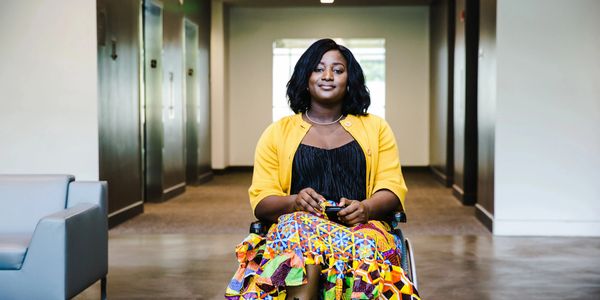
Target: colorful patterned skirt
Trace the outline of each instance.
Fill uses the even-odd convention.
[[[307,283],[305,265],[319,264],[321,268],[320,299],[420,299],[416,290],[401,268],[400,240],[389,232],[389,224],[377,221],[373,221],[350,228],[304,212],[297,212],[280,216],[277,223],[273,224],[265,238],[255,234],[251,234],[235,248],[240,266],[227,288],[225,299],[285,299],[287,286],[297,286]]]

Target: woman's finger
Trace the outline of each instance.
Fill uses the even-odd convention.
[[[316,198],[312,195],[319,195],[311,188],[304,188],[306,189],[302,189],[299,194],[302,194],[304,200],[308,200],[310,198]],[[317,201],[317,199],[314,200]]]
[[[311,213],[315,214],[317,213],[311,205],[305,202],[304,210]]]
[[[339,204],[338,205],[343,207],[344,206],[348,206],[350,204],[350,200],[346,198],[342,197],[340,200]]]
[[[343,218],[344,221],[348,224],[352,225],[356,224],[361,223],[362,219],[362,214],[359,210],[355,210],[355,211],[351,213],[344,217]]]
[[[302,188],[301,192],[310,193],[315,191],[311,188],[309,187],[308,187],[303,189]]]
[[[358,207],[359,206],[355,203],[359,201],[356,201],[350,200],[344,198],[340,201],[340,205],[342,203],[344,199],[346,200],[344,204],[340,206],[347,206],[339,212],[338,215],[342,217],[347,216],[355,211]]]
[[[326,200],[323,196],[319,194],[315,191],[312,189],[310,189],[309,194],[317,203],[319,203]]]
[[[313,208],[318,213],[321,209],[320,203],[325,200],[323,196],[317,193],[314,189],[310,188],[307,188],[302,191],[305,191],[309,197],[305,199]],[[319,212],[318,215],[322,215]]]
[[[317,215],[321,215],[319,211],[320,211],[320,205],[319,205],[311,198],[309,199],[308,199],[306,203],[310,207],[310,211],[317,214]]]
[[[307,197],[303,191],[301,191],[297,196],[295,203],[297,208],[297,211],[308,211],[308,208],[306,207],[310,206],[306,203],[306,197]]]
[[[320,210],[320,206],[310,193],[315,191],[310,188],[306,188],[301,191],[299,195],[301,199],[302,206],[305,211],[321,216]]]

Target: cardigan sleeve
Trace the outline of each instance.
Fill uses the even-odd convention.
[[[379,149],[377,167],[375,175],[375,181],[373,191],[376,192],[376,191],[386,189],[394,193],[400,200],[403,210],[405,207],[404,202],[407,191],[407,189],[401,170],[397,145],[395,139],[394,134],[386,121],[381,120],[381,125],[379,129]]]
[[[249,195],[251,207],[253,212],[260,201],[269,196],[285,196],[279,177],[280,167],[277,150],[275,124],[272,124],[264,131],[257,144],[255,152],[254,166],[252,179],[252,183],[249,189]]]

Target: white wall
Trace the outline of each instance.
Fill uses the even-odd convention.
[[[96,36],[96,0],[45,1],[41,0],[3,0],[0,5],[0,83],[0,173],[72,173],[79,179],[98,180],[98,132]]]
[[[429,64],[428,7],[347,7],[259,8],[235,7],[230,10],[229,20],[229,64],[227,77],[229,81],[229,154],[230,164],[236,166],[249,166],[253,164],[254,148],[261,133],[271,123],[272,105],[272,45],[274,40],[284,38],[320,38],[324,37],[345,38],[386,38],[386,78],[386,117],[397,137],[403,166],[429,166]]]
[[[226,10],[221,0],[212,0],[211,7],[211,29],[210,60],[211,126],[211,145],[212,169],[223,169],[229,165],[229,161],[228,148],[229,144],[228,123],[228,86],[226,78],[227,61],[227,40],[226,23],[227,19]]]
[[[495,158],[495,210],[494,233],[500,235],[535,235],[600,236],[600,17],[600,1],[591,0],[562,1],[558,0],[505,0],[498,1],[497,28],[497,113]]]

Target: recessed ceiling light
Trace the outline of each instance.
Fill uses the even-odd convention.
[[[323,4],[330,4],[334,2],[334,0],[321,0],[319,1]]]

